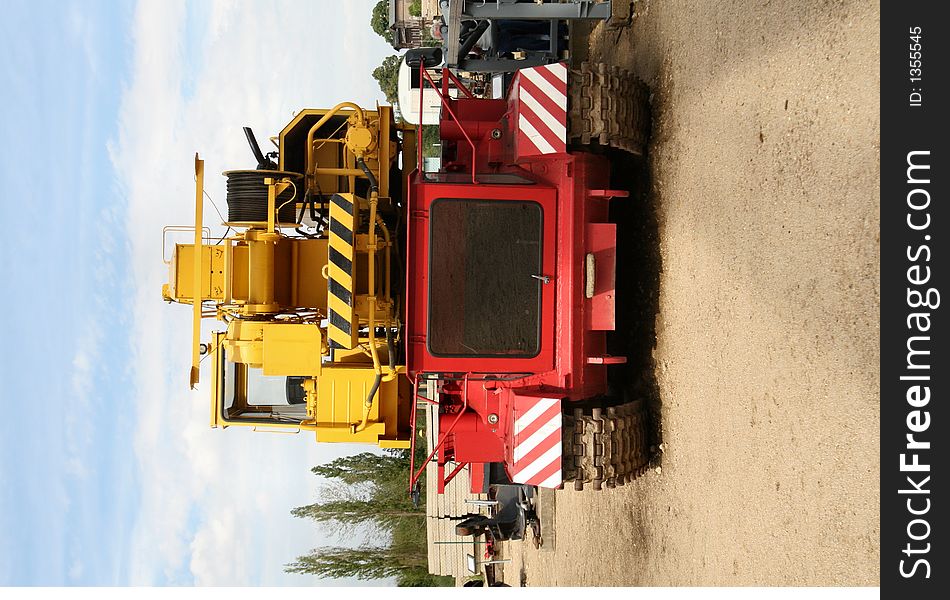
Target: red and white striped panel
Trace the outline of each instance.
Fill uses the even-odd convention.
[[[518,153],[522,155],[562,153],[566,152],[567,94],[567,67],[563,62],[519,70],[519,122]]]
[[[548,488],[556,488],[562,484],[562,431],[561,400],[557,398],[542,398],[514,396],[514,443],[512,460],[511,477],[513,482]]]

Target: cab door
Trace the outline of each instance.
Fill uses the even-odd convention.
[[[556,282],[554,278],[555,189],[537,185],[465,185],[429,184],[416,186],[417,196],[410,212],[409,326],[408,347],[410,370],[428,372],[461,372],[503,374],[541,373],[553,369],[554,303]]]

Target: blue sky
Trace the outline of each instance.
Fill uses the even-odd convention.
[[[371,105],[383,98],[369,72],[392,50],[368,28],[372,0],[300,2],[113,2],[5,2],[0,29],[0,103],[3,140],[0,256],[2,345],[0,392],[7,415],[0,427],[0,585],[70,585],[313,584],[313,579],[283,574],[281,566],[320,543],[340,543],[330,533],[288,515],[291,508],[314,500],[318,482],[308,471],[312,465],[362,448],[318,446],[304,434],[296,438],[208,428],[208,390],[187,391],[189,311],[162,303],[162,225],[193,222],[193,153],[206,158],[207,192],[223,207],[223,169],[253,167],[240,126],[251,125],[262,139],[277,133],[299,108],[331,106],[344,99]]]

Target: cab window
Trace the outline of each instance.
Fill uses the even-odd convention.
[[[237,422],[282,423],[299,423],[307,417],[302,384],[303,377],[265,376],[260,368],[249,368],[247,364],[224,362],[224,385],[222,389],[221,416],[224,421]]]

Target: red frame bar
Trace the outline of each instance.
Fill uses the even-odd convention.
[[[463,462],[458,465],[456,469],[451,472],[441,483],[441,486],[444,490],[444,486],[451,482],[454,478],[463,468],[467,467],[469,463]]]
[[[413,398],[410,421],[411,425],[410,452],[410,476],[414,471],[414,464],[416,436],[417,403],[420,398],[429,403],[437,405],[440,403],[436,400],[432,400],[419,395],[418,392],[418,378],[414,376],[410,376],[413,384]],[[409,491],[411,495],[413,485],[415,482],[411,477],[410,479]]]
[[[418,159],[418,166],[421,173],[422,171],[422,155],[421,136],[424,89],[425,89],[425,80],[429,83],[439,96],[443,107],[449,114],[454,122],[456,123],[472,150],[472,157],[476,157],[476,148],[474,143],[450,106],[442,90],[437,87],[425,68],[424,63],[420,63],[420,91],[419,126],[418,142],[419,146]],[[455,82],[459,81],[445,68],[443,71],[443,87],[447,87],[446,72]],[[472,160],[472,183],[477,184],[475,160]],[[466,87],[465,91],[471,96]]]
[[[411,376],[413,385],[413,400],[411,410],[411,415],[410,419],[411,425],[410,442],[410,475],[411,476],[414,471],[414,462],[416,437],[417,400],[418,394],[418,378],[414,376]],[[411,495],[414,483],[411,477],[410,477],[409,488],[409,492]]]
[[[443,68],[443,82],[444,80],[444,76],[448,75],[450,79],[454,82],[457,88],[464,92],[467,97],[475,99],[475,97],[472,93],[448,68]]]
[[[446,431],[440,433],[439,440],[436,446],[423,462],[419,470],[411,476],[409,489],[411,490],[420,478],[425,467],[432,459],[436,453],[442,446],[447,438],[448,434],[452,432],[460,419],[465,413],[468,407],[468,379],[470,374],[466,373],[463,379],[463,404],[461,409],[452,423]],[[414,452],[414,439],[410,446]],[[413,461],[411,456],[411,470]],[[416,380],[416,391],[417,385],[418,380]],[[413,429],[413,436],[415,434]]]

